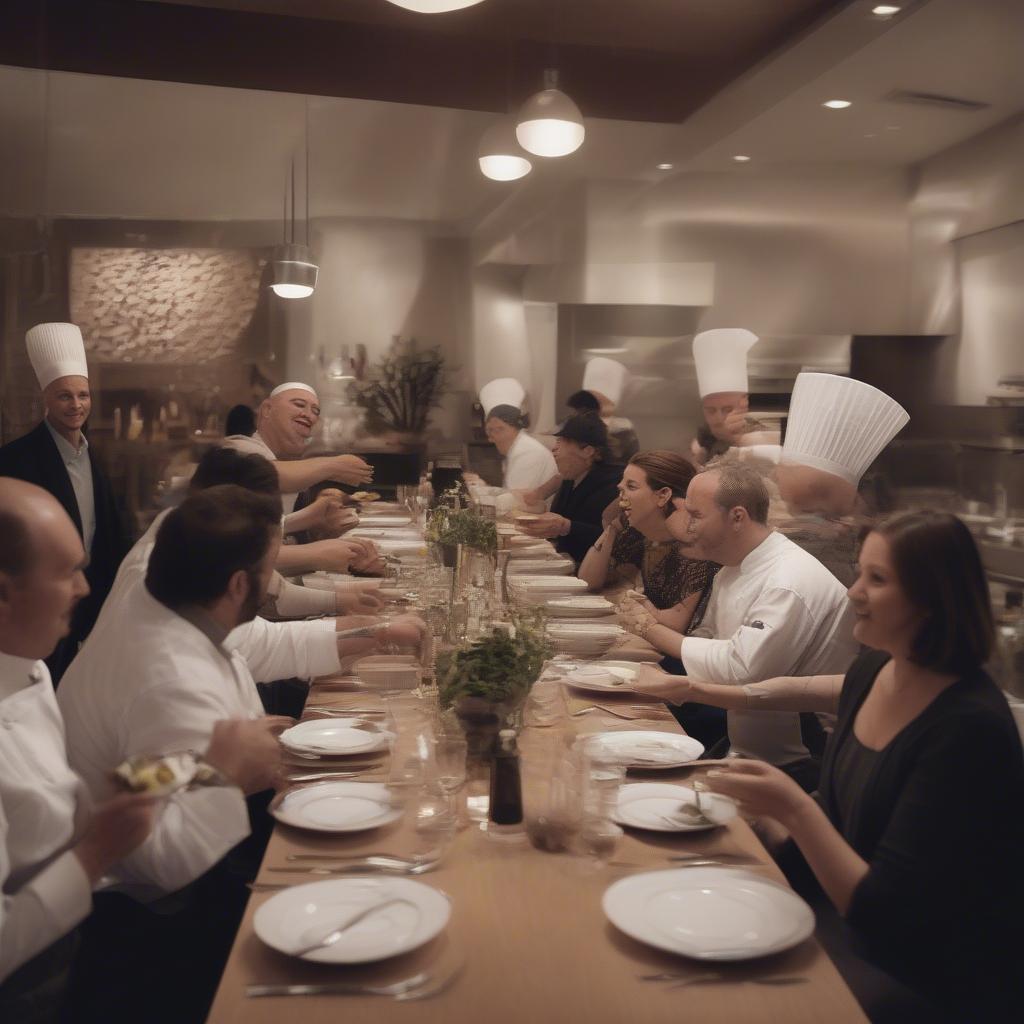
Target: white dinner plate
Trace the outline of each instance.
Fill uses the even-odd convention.
[[[401,528],[378,528],[374,525],[361,526],[350,531],[345,535],[346,537],[367,539],[377,541],[415,541],[420,539],[420,534],[415,529]]]
[[[301,829],[330,833],[353,832],[376,828],[395,821],[402,816],[402,810],[392,805],[387,787],[382,784],[358,782],[328,781],[285,791],[273,800],[269,811],[277,820]]]
[[[411,516],[405,515],[388,515],[384,514],[368,516],[364,514],[360,517],[367,525],[376,528],[395,528],[408,527],[412,522]]]
[[[561,558],[552,545],[545,541],[538,541],[532,544],[513,547],[509,549],[509,557],[514,560],[530,559]]]
[[[768,879],[733,868],[708,867],[671,869],[631,875],[612,884],[605,892],[602,903],[605,914],[616,927],[638,941],[663,950],[706,961],[738,961],[769,955],[795,946],[813,934],[815,921],[812,909],[790,889]]]
[[[694,803],[695,797],[693,790],[681,785],[654,783],[638,783],[622,786],[619,791],[617,805],[612,817],[616,823],[646,830],[669,832],[703,831],[722,825],[738,815],[737,807],[733,801],[721,795],[708,792],[701,792],[701,808],[709,822],[694,822],[678,811],[681,805]]]
[[[614,692],[632,694],[636,693],[631,684],[635,681],[638,675],[637,665],[619,664],[612,662],[603,662],[599,664],[583,666],[568,674],[564,681],[576,689],[591,692],[610,693]]]
[[[508,572],[509,576],[530,575],[557,576],[570,575],[574,572],[575,566],[571,560],[561,558],[561,555],[548,558],[532,558],[510,559],[508,566]]]
[[[573,576],[566,578],[560,575],[546,574],[523,575],[510,580],[510,586],[527,590],[535,591],[551,590],[568,592],[575,591],[586,591],[588,587],[587,583],[583,580]]]
[[[679,767],[695,760],[704,752],[704,746],[692,737],[668,732],[631,730],[627,731],[597,733],[586,738],[585,742],[588,750],[598,750],[604,755],[620,762],[631,768],[653,770]]]
[[[450,903],[442,893],[418,881],[399,878],[378,879],[340,878],[293,886],[274,895],[256,910],[252,924],[258,937],[270,947],[287,954],[312,944],[366,909],[381,903],[381,909],[348,928],[333,945],[305,954],[303,959],[320,963],[343,964],[372,962],[401,954],[422,946],[442,931],[450,918]]]
[[[281,743],[288,749],[302,753],[329,755],[335,756],[371,752],[385,749],[393,737],[392,733],[382,730],[358,717],[303,721],[280,734]]]
[[[624,635],[626,631],[620,626],[614,623],[549,622],[548,631],[551,636],[568,639],[616,639]]]
[[[615,607],[612,602],[598,595],[551,598],[545,602],[545,606],[551,615],[559,617],[573,618],[580,617],[593,617],[613,614]]]

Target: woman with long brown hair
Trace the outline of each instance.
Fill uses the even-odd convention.
[[[604,531],[581,563],[578,574],[594,591],[617,582],[639,582],[655,614],[664,613],[666,623],[681,632],[685,630],[701,597],[710,585],[716,567],[709,563],[688,558],[666,526],[666,518],[675,512],[671,498],[684,496],[695,471],[688,459],[672,451],[656,450],[634,455],[626,465],[619,486],[619,514],[607,517]]]

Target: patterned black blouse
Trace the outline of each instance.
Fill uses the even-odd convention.
[[[679,544],[673,541],[655,543],[647,540],[637,529],[630,527],[620,534],[613,545],[610,562],[612,575],[625,576],[621,569],[627,566],[634,566],[639,572],[647,598],[659,610],[669,609],[694,593],[709,591],[718,566],[713,563],[691,559],[684,555]]]

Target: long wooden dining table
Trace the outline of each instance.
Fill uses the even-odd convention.
[[[608,864],[599,867],[586,857],[540,851],[527,843],[494,838],[474,819],[458,831],[436,867],[416,879],[446,894],[452,913],[442,934],[416,951],[371,964],[338,966],[306,962],[271,949],[254,934],[253,914],[283,886],[323,880],[310,869],[341,870],[343,862],[288,859],[292,855],[410,854],[425,847],[411,807],[403,819],[383,828],[340,836],[303,831],[279,823],[272,836],[208,1019],[209,1024],[359,1021],[451,1024],[483,1017],[494,1024],[586,1021],[590,1024],[678,1022],[775,1022],[781,1024],[865,1022],[866,1017],[826,953],[813,937],[786,952],[749,962],[704,964],[649,947],[620,933],[604,916],[601,897],[610,884],[630,874],[676,866],[667,858],[693,852],[711,857],[745,854],[757,859],[758,866],[742,868],[785,884],[783,877],[747,823],[738,817],[719,829],[681,834],[626,830]],[[623,728],[681,732],[675,720],[653,701],[649,712],[635,709],[637,697],[596,698],[547,680],[536,685],[550,688],[548,705],[561,701],[556,713],[525,727],[520,739],[524,752],[539,744],[570,744],[577,734]],[[449,982],[431,997],[406,1001],[377,995],[246,996],[252,984],[315,984],[340,981],[384,985],[424,972]],[[313,685],[308,705],[365,708],[374,695],[345,689],[344,681]],[[399,731],[420,730],[428,719],[411,694],[399,723]],[[643,781],[686,781],[687,769],[647,773]],[[678,981],[643,981],[645,975],[680,974]],[[388,779],[387,763],[364,777]],[[612,707],[622,718],[594,706]]]

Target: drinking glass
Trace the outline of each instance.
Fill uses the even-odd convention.
[[[458,816],[455,796],[466,782],[467,772],[466,764],[468,751],[467,741],[462,737],[440,735],[434,741],[433,750],[437,784],[448,799],[447,810],[453,821],[457,821]]]

